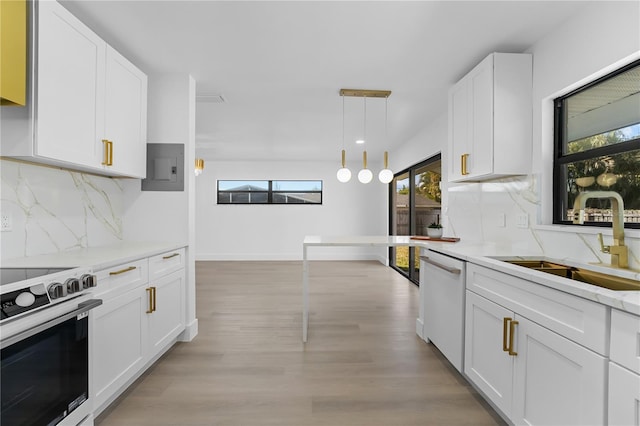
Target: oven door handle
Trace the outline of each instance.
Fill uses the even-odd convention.
[[[78,304],[78,308],[61,316],[21,332],[5,339],[0,342],[0,349],[3,349],[25,339],[75,317],[85,314],[92,309],[102,304],[102,299],[91,299]]]

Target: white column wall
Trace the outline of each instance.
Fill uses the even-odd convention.
[[[186,264],[186,319],[187,329],[181,340],[191,340],[197,333],[197,322],[195,306],[195,180],[193,169],[195,154],[195,81],[189,74],[156,74],[148,76],[148,143],[180,143],[185,145],[185,191],[141,191],[141,180],[124,181],[124,190],[123,239],[131,241],[158,241],[183,242],[187,245]]]

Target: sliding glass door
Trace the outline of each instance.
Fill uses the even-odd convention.
[[[441,191],[440,187],[441,175],[441,158],[439,154],[395,175],[390,187],[390,227],[390,235],[412,235],[421,236],[427,234],[426,229],[431,223],[440,223],[441,207]],[[419,283],[419,250],[407,247],[390,248],[390,265],[415,283]]]

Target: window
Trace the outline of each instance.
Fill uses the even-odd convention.
[[[441,175],[441,157],[439,154],[395,175],[394,179],[390,185],[390,228],[390,235],[427,235],[426,228],[432,223],[440,223],[441,207],[441,191],[440,187]],[[419,280],[419,250],[414,247],[391,247],[390,252],[390,265],[417,284]]]
[[[626,228],[640,228],[640,60],[555,100],[554,213],[554,223],[572,224],[574,201],[579,193],[587,191],[613,191],[619,194],[624,202],[624,223]],[[584,217],[584,224],[594,226],[611,226],[612,218],[610,200],[593,198],[587,201]]]
[[[217,204],[322,204],[322,181],[318,180],[219,180],[217,183]]]

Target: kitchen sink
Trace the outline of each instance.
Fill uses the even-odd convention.
[[[630,279],[577,267],[570,266],[545,260],[504,260],[505,262],[516,265],[560,276],[566,278],[585,283],[612,290],[623,291],[640,291],[640,282]]]

